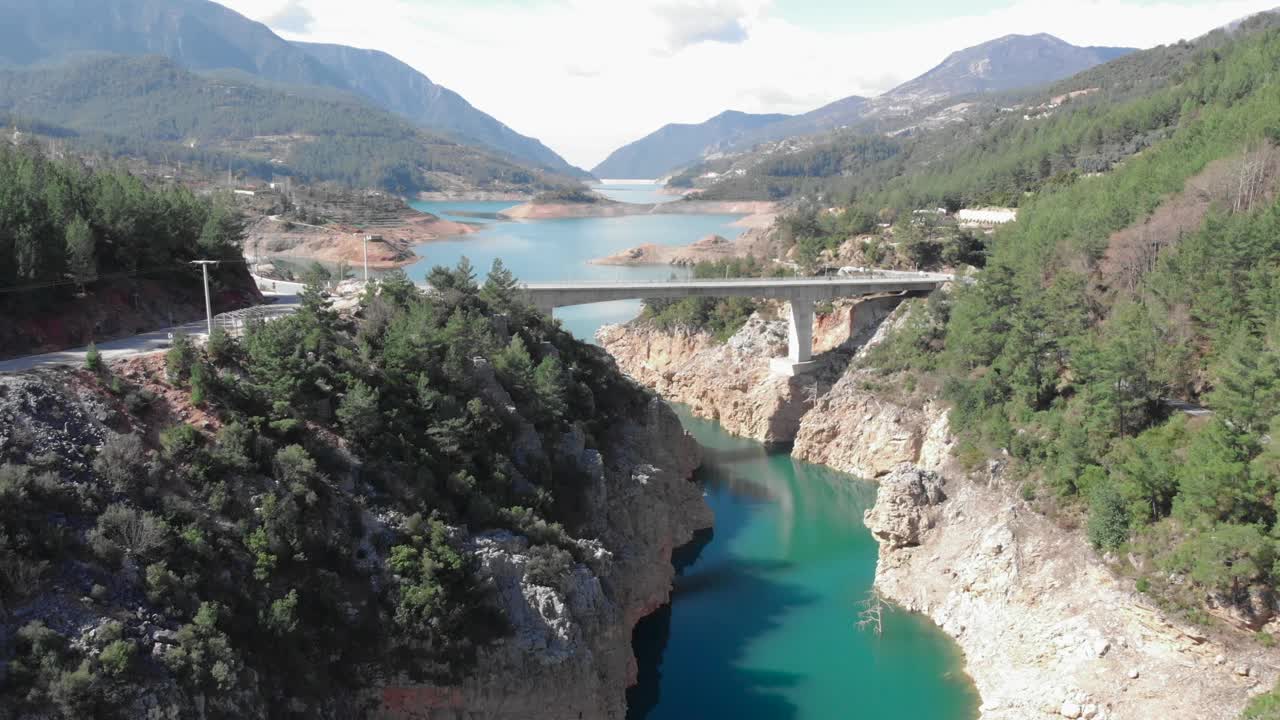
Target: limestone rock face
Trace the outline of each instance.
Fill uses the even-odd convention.
[[[881,478],[875,506],[866,513],[867,525],[881,542],[875,585],[880,594],[909,610],[924,614],[955,639],[964,652],[967,670],[982,695],[981,720],[1019,720],[1054,717],[1141,720],[1188,717],[1235,720],[1252,692],[1273,686],[1279,651],[1259,647],[1246,633],[1216,633],[1210,637],[1165,614],[1105,565],[1076,531],[1066,530],[1027,505],[995,465],[972,475],[950,474],[945,480],[946,496],[936,491],[937,475],[904,465]],[[1233,666],[1268,667],[1267,677],[1241,676]]]
[[[633,326],[606,326],[599,331],[597,338],[616,360],[624,372],[669,400],[689,405],[695,415],[718,421],[731,433],[769,443],[788,442],[794,437],[806,407],[801,393],[803,378],[777,377],[770,372],[769,359],[787,354],[787,324],[783,321],[768,321],[756,316],[727,342],[722,344],[706,333],[672,332]]]
[[[661,330],[639,324],[606,326],[597,333],[598,342],[613,356],[624,372],[669,400],[688,405],[696,416],[717,420],[728,432],[768,443],[787,443],[796,439],[802,425],[802,418],[814,408],[814,398],[833,386],[857,347],[868,339],[902,299],[895,297],[856,302],[842,301],[815,320],[813,348],[819,366],[814,372],[798,377],[781,377],[770,372],[769,361],[787,354],[788,322],[771,318],[778,315],[774,306],[754,316],[724,344],[707,333]]]
[[[855,365],[846,372],[802,419],[793,448],[793,457],[871,479],[881,477],[905,462],[936,472],[941,471],[954,443],[950,430],[947,410],[934,400],[913,404],[896,399],[895,388],[886,388],[884,378]],[[859,358],[879,344],[905,320],[905,312],[897,311],[877,327],[874,334],[858,351]]]
[[[945,500],[941,481],[936,473],[922,470],[908,464],[902,464],[881,480],[878,492],[885,499],[864,512],[864,523],[884,546],[893,549],[918,545],[921,531],[933,526],[933,520],[930,509]]]

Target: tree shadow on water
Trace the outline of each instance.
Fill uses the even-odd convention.
[[[745,528],[752,514],[739,503],[723,512],[717,507],[716,526],[672,554],[677,573],[672,602],[641,621],[632,634],[639,669],[637,685],[627,691],[628,720],[715,718],[787,720],[797,718],[799,710],[783,693],[804,679],[792,673],[755,670],[743,667],[753,641],[777,629],[789,613],[818,599],[804,588],[777,581],[778,575],[790,568],[790,562],[741,558],[725,551],[731,539]],[[740,486],[723,467],[710,466],[700,474],[710,491],[725,491],[724,482],[732,482],[730,493],[758,502],[761,493]],[[672,638],[673,624],[681,636]]]

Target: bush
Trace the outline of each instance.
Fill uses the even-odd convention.
[[[169,529],[162,519],[150,513],[136,510],[122,504],[114,504],[107,507],[99,517],[96,527],[90,531],[88,538],[92,549],[101,559],[119,567],[126,559],[132,559],[142,564],[162,554],[169,541]]]
[[[85,368],[90,371],[97,372],[102,369],[102,362],[100,354],[94,342],[90,342],[85,358]]]
[[[195,349],[187,335],[182,332],[176,332],[174,336],[172,346],[165,356],[166,364],[166,374],[170,384],[177,384],[184,381],[189,377],[192,365],[196,357]]]
[[[201,435],[193,426],[181,422],[161,432],[160,439],[162,453],[166,460],[181,462],[189,459],[200,445]]]
[[[237,347],[233,338],[221,327],[215,327],[206,344],[206,351],[211,361],[217,366],[221,367],[229,364],[235,359]]]
[[[1095,549],[1106,550],[1114,550],[1128,540],[1130,523],[1126,500],[1115,488],[1105,484],[1096,485],[1091,494],[1090,509],[1087,530],[1088,539]]]
[[[93,467],[99,478],[109,483],[118,492],[132,492],[146,479],[148,452],[141,438],[135,434],[113,434],[103,445],[94,461]]]
[[[117,679],[128,674],[132,667],[132,664],[137,652],[137,647],[134,643],[122,639],[112,641],[103,648],[98,658],[100,667],[105,675]]]

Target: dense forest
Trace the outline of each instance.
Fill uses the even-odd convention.
[[[571,425],[583,431],[589,448],[649,401],[646,394],[622,378],[601,351],[581,343],[515,298],[515,279],[497,264],[481,290],[467,263],[432,271],[433,295],[424,295],[401,274],[392,274],[367,295],[359,319],[334,314],[319,286],[307,288],[299,314],[251,329],[239,342],[218,332],[203,349],[180,339],[166,357],[167,383],[217,422],[156,427],[156,394],[105,368],[96,368],[95,385],[121,402],[126,414],[100,451],[85,447],[78,463],[42,456],[36,438],[6,437],[0,454],[0,618],[28,618],[4,650],[8,676],[0,691],[0,717],[37,710],[62,718],[121,717],[144,689],[174,682],[182,693],[207,695],[209,717],[300,716],[298,708],[329,708],[337,718],[360,714],[342,705],[378,679],[401,676],[438,684],[467,673],[478,647],[506,633],[461,548],[468,534],[502,527],[528,537],[533,545],[529,579],[555,588],[575,562],[598,562],[571,539],[582,524],[586,474],[559,441]],[[51,587],[80,586],[93,607],[143,606],[161,626],[175,627],[163,656],[143,656],[134,631],[109,622],[88,639],[63,635],[67,627],[45,613]]]
[[[110,167],[88,168],[76,161],[49,160],[37,146],[0,144],[0,358],[79,345],[204,317],[204,300],[200,269],[189,263],[198,259],[223,261],[210,269],[210,294],[215,313],[261,300],[239,253],[243,224],[229,197],[198,197],[189,190],[172,183],[147,184],[125,171]]]
[[[525,187],[531,190],[575,185],[575,181],[523,167],[502,157],[425,132],[405,120],[333,91],[292,90],[256,84],[249,79],[195,75],[160,57],[105,57],[58,67],[0,71],[0,116],[6,116],[21,129],[46,130],[72,147],[144,157],[156,162],[199,164],[224,172],[230,166],[264,179],[288,175],[306,182],[334,180],[356,187],[374,187],[403,194],[439,189],[434,173],[452,176],[478,187]]]
[[[972,464],[1007,450],[1024,497],[1066,517],[1082,512],[1090,541],[1102,551],[1130,550],[1148,561],[1129,566],[1141,590],[1199,622],[1211,622],[1204,607],[1233,608],[1251,618],[1259,597],[1271,597],[1280,583],[1277,500],[1280,489],[1280,390],[1280,206],[1276,202],[1276,164],[1280,91],[1273,72],[1280,59],[1280,31],[1268,30],[1198,55],[1176,84],[1144,99],[1060,121],[1057,128],[1072,137],[1104,136],[1122,127],[1140,137],[1159,125],[1170,136],[1098,178],[1071,178],[1026,198],[1019,220],[996,233],[987,266],[976,282],[915,309],[916,318],[874,357],[884,371],[934,374],[954,408],[950,421],[963,440],[959,457]],[[1170,225],[1167,216],[1188,181],[1207,178],[1214,201],[1189,232]],[[1014,141],[1009,158],[974,156],[975,167],[1012,167],[1044,144]]]

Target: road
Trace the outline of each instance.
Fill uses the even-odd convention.
[[[171,347],[171,334],[182,332],[193,337],[204,337],[207,333],[207,320],[198,321],[97,344],[97,348],[104,361],[130,356],[165,351]],[[64,365],[83,365],[88,347],[67,350],[0,361],[0,373],[20,372],[38,367]],[[296,309],[299,301],[296,295],[272,295],[264,292],[264,296],[275,298],[272,307]]]

